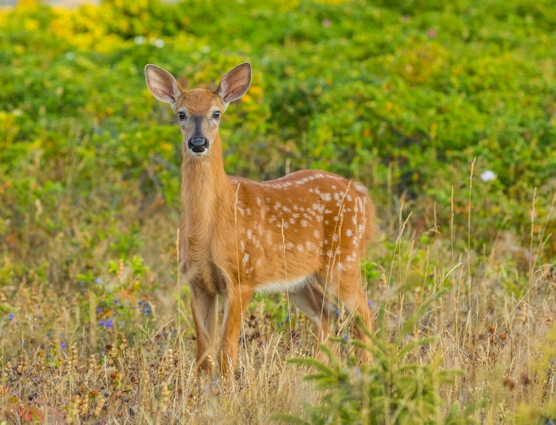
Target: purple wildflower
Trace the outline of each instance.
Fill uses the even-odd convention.
[[[62,343],[60,346],[60,347],[62,350],[66,349],[67,346],[66,343]]]
[[[104,325],[108,328],[113,328],[113,319],[111,318],[106,321],[106,325]]]
[[[10,320],[13,320],[15,317],[14,313],[10,313],[9,316]]]
[[[102,279],[101,278],[97,278],[94,280],[96,284],[100,284],[102,283]]]
[[[325,27],[329,27],[331,25],[331,21],[328,19],[323,19],[322,21],[322,25]]]

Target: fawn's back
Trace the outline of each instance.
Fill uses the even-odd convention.
[[[279,179],[260,183],[232,176],[232,182],[238,184],[236,208],[240,277],[256,285],[258,291],[274,291],[295,290],[297,285],[302,285],[313,275],[325,282],[336,273],[359,274],[359,264],[373,235],[374,209],[365,187],[334,174],[322,171],[308,170],[293,173]]]

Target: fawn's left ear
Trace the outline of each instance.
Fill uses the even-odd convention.
[[[181,93],[181,91],[175,78],[167,71],[155,65],[147,64],[145,68],[146,83],[151,93],[159,100],[169,104],[173,107]]]
[[[225,74],[215,92],[217,94],[221,97],[226,106],[230,103],[242,97],[249,89],[251,82],[251,64],[246,62],[235,67]]]

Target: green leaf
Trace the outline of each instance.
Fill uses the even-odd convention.
[[[407,354],[421,346],[427,345],[434,342],[439,341],[439,337],[429,337],[420,339],[408,344],[402,349],[398,353],[395,358],[395,362],[402,360]]]
[[[306,357],[295,357],[287,360],[288,363],[295,364],[300,364],[306,366],[313,367],[319,370],[323,373],[330,376],[337,376],[337,372],[334,369],[330,368],[321,362],[315,359]]]

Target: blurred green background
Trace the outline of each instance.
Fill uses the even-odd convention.
[[[146,88],[142,71],[146,63],[158,64],[177,76],[183,88],[215,87],[225,71],[245,60],[253,63],[253,86],[243,99],[229,108],[221,125],[227,173],[267,180],[301,168],[320,168],[358,179],[369,186],[388,238],[401,208],[413,211],[410,227],[416,236],[440,223],[448,227],[454,213],[456,238],[466,247],[471,163],[476,157],[472,195],[472,248],[480,251],[507,231],[528,246],[530,234],[547,235],[556,231],[556,223],[547,219],[556,189],[556,31],[556,9],[552,0],[375,0],[228,1],[194,0],[165,3],[154,0],[105,0],[100,4],[68,9],[51,7],[30,1],[0,11],[0,248],[4,263],[0,265],[0,285],[32,268],[55,283],[121,258],[126,259],[141,253],[152,266],[161,255],[171,255],[179,215],[180,133],[168,106],[155,100]],[[556,244],[552,237],[538,253],[545,260],[554,259]],[[492,171],[497,178],[488,181],[486,171]]]

